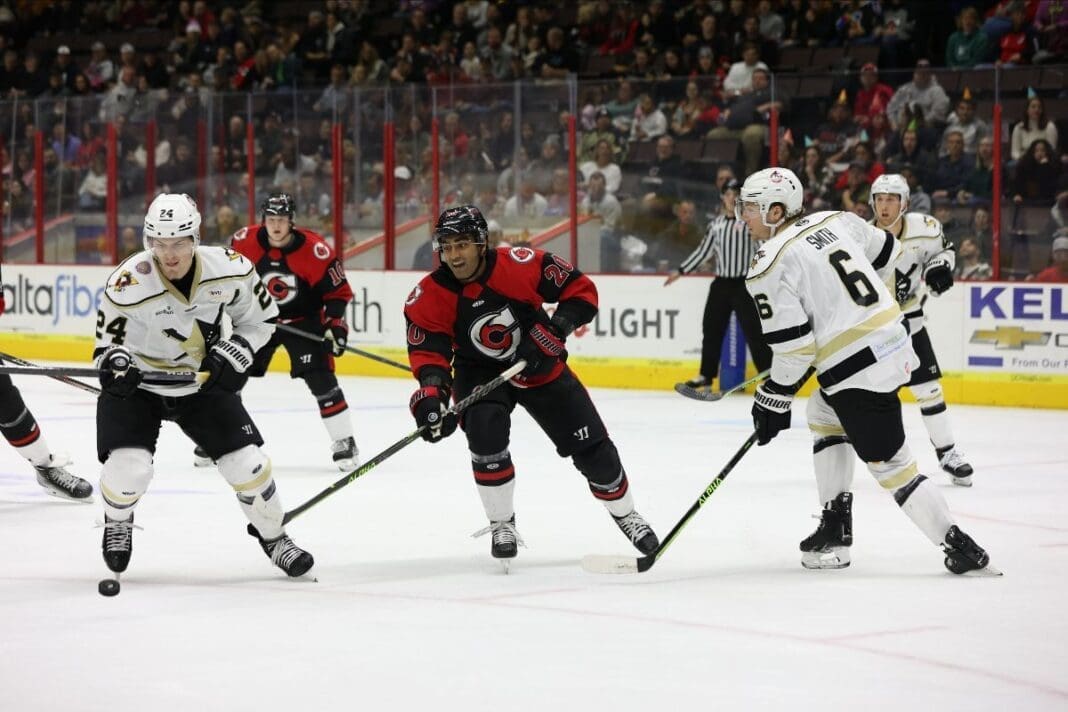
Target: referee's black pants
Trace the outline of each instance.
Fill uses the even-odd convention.
[[[758,372],[770,369],[772,357],[771,349],[765,342],[755,303],[746,288],[744,277],[731,278],[717,277],[712,281],[703,316],[703,335],[700,373],[710,381],[718,374],[723,340],[727,332],[731,313],[736,315]]]

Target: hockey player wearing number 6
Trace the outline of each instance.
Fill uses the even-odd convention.
[[[746,284],[757,306],[764,334],[774,353],[770,377],[757,390],[752,412],[759,445],[764,445],[789,426],[793,396],[814,370],[819,387],[808,400],[807,419],[812,434],[817,489],[824,508],[818,530],[800,543],[805,568],[841,568],[849,565],[852,540],[851,489],[855,453],[866,463],[871,474],[930,540],[943,548],[945,566],[956,575],[981,570],[992,574],[987,553],[956,525],[939,490],[920,472],[905,440],[898,392],[918,363],[900,309],[884,283],[894,269],[901,246],[892,234],[871,226],[850,212],[820,212],[803,216],[801,181],[788,169],[772,168],[750,175],[743,184],[736,209],[760,245],[749,271]]]
[[[201,217],[193,200],[184,194],[162,194],[153,201],[144,220],[144,250],[129,257],[109,276],[98,311],[94,356],[101,371],[102,392],[97,405],[97,454],[103,466],[100,482],[105,514],[103,554],[107,566],[116,574],[125,571],[131,558],[135,508],[153,478],[153,457],[163,419],[173,421],[216,462],[221,475],[230,483],[250,524],[248,528],[272,562],[292,577],[306,573],[314,563],[312,555],[296,546],[281,526],[284,513],[259,432],[237,393],[245,383],[254,353],[270,339],[278,309],[249,260],[227,248],[198,245]],[[142,384],[142,372],[205,371],[209,376],[201,386],[195,383],[165,386]],[[232,324],[232,333],[223,339],[220,330],[224,313]]]
[[[453,433],[457,426],[456,414],[446,412],[450,397],[460,401],[518,359],[526,360],[526,368],[508,384],[502,385],[463,412],[459,424],[467,436],[475,482],[490,526],[475,534],[491,533],[491,556],[506,561],[516,556],[521,540],[516,532],[513,496],[516,475],[509,451],[511,412],[521,404],[553,442],[560,457],[569,457],[588,482],[592,495],[603,502],[621,530],[638,550],[647,555],[659,545],[656,535],[634,507],[628,479],[616,449],[586,389],[566,364],[565,339],[578,327],[590,322],[597,313],[597,291],[592,281],[563,259],[530,247],[488,248],[488,225],[477,207],[466,205],[445,210],[438,219],[431,239],[442,266],[422,279],[408,297],[405,308],[409,360],[420,386],[410,399],[410,409],[426,440],[435,442]],[[545,303],[558,303],[551,319],[543,308]]]
[[[292,221],[297,209],[293,197],[286,193],[273,193],[262,203],[262,224],[243,227],[232,236],[231,247],[251,261],[280,309],[278,321],[308,332],[310,338],[276,330],[265,346],[257,351],[249,376],[263,377],[279,345],[289,354],[291,377],[303,379],[318,405],[320,417],[330,439],[332,458],[339,470],[350,471],[357,467],[359,454],[346,399],[335,374],[334,358],[345,354],[349,330],[344,313],[353,297],[342,263],[323,237],[307,229],[297,229]],[[211,465],[211,459],[198,450],[193,461],[198,466]]]
[[[942,468],[956,485],[971,486],[973,469],[956,447],[940,382],[941,372],[924,321],[924,305],[928,291],[939,296],[952,287],[955,262],[954,248],[944,236],[941,223],[931,216],[908,212],[910,192],[905,177],[895,174],[884,174],[875,179],[871,188],[869,201],[875,216],[872,222],[876,227],[892,234],[900,241],[902,251],[895,265],[895,296],[908,323],[913,347],[920,360],[920,366],[913,371],[908,386],[919,404],[924,423]]]

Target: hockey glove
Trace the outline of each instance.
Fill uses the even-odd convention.
[[[551,371],[565,348],[564,338],[554,326],[536,323],[523,337],[519,342],[516,353],[518,359],[523,359],[528,363],[520,375],[528,379],[546,374]]]
[[[347,340],[349,329],[347,323],[343,318],[333,317],[326,317],[323,322],[327,330],[326,339],[329,347],[335,357],[340,357],[346,352]]]
[[[791,420],[791,410],[794,393],[790,388],[782,386],[769,379],[760,385],[756,391],[752,414],[758,445],[764,445],[771,441],[780,431],[790,428]]]
[[[100,361],[101,372],[99,378],[103,391],[118,398],[126,398],[135,393],[142,380],[142,374],[133,361],[132,355],[126,347],[116,346],[108,350],[102,357]]]
[[[438,386],[424,386],[417,390],[411,397],[409,406],[418,426],[423,429],[421,434],[422,438],[428,442],[435,442],[451,435],[457,429],[458,421],[456,413],[449,412],[448,407],[449,394],[447,390]]]
[[[928,265],[924,275],[925,282],[930,290],[936,295],[940,295],[947,291],[954,283],[952,271],[950,267],[949,262],[943,259],[933,261]]]
[[[201,387],[202,392],[217,387],[225,391],[236,392],[243,388],[248,379],[247,371],[253,362],[253,354],[250,346],[244,338],[236,334],[227,339],[219,340],[210,350],[201,365],[201,370],[208,372],[209,376]]]

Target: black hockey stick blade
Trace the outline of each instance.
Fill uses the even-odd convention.
[[[644,572],[651,568],[674,541],[683,529],[712,494],[716,491],[727,476],[756,441],[758,435],[754,431],[720,472],[672,529],[655,551],[643,557],[604,555],[586,555],[581,562],[583,569],[590,573],[605,574],[627,574]]]
[[[352,346],[346,345],[344,350],[390,366],[411,374],[411,367],[388,358]],[[291,334],[301,336],[313,341],[324,342],[326,338],[284,323],[276,323],[275,326],[278,330]]]
[[[725,391],[721,391],[715,392],[708,390],[694,388],[685,383],[679,383],[675,385],[675,391],[685,397],[696,400],[706,402],[715,402],[730,394],[734,393],[747,387],[761,380],[770,374],[770,370],[766,370],[759,373],[755,376],[740,383]]]
[[[283,524],[286,524],[312,507],[373,469],[387,459],[420,438],[425,426],[423,426],[393,444],[353,471],[340,478],[311,498],[284,514]],[[470,395],[450,407],[450,412],[458,414],[493,390],[520,373],[526,366],[526,361],[520,359],[492,380],[475,388]]]

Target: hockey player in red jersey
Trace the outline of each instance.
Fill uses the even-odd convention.
[[[334,372],[334,358],[344,354],[348,336],[345,312],[353,294],[346,278],[342,262],[323,238],[315,232],[294,226],[295,201],[288,193],[273,193],[262,203],[262,224],[246,226],[233,235],[232,248],[250,260],[280,309],[279,323],[292,325],[318,338],[326,337],[326,343],[277,330],[267,344],[259,351],[249,372],[251,376],[263,376],[277,348],[283,346],[290,357],[292,378],[303,378],[318,403],[321,417],[331,440],[333,460],[341,471],[354,470],[358,464],[358,453],[347,403]],[[197,451],[196,465],[209,465],[211,460]]]
[[[519,358],[528,362],[525,370],[511,382],[494,390],[463,412],[459,423],[467,437],[475,480],[490,526],[475,534],[491,533],[491,555],[503,561],[515,557],[521,540],[516,532],[513,499],[515,472],[509,451],[510,417],[516,405],[523,406],[553,442],[560,457],[569,457],[587,480],[593,496],[602,501],[628,539],[645,555],[655,550],[659,542],[652,529],[635,509],[628,480],[616,449],[586,389],[566,364],[565,339],[578,327],[590,322],[597,313],[597,291],[592,281],[566,261],[547,252],[525,247],[489,249],[487,222],[476,206],[466,205],[445,210],[438,219],[432,240],[443,264],[420,281],[405,302],[410,366],[420,385],[411,398],[409,406],[427,441],[435,442],[456,431],[457,417],[447,412],[450,397],[460,400]],[[558,305],[551,318],[542,308],[547,302]]]

